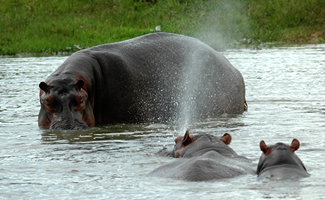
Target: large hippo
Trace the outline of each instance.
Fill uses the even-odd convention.
[[[208,181],[227,178],[231,178],[246,174],[254,174],[252,163],[249,159],[237,155],[234,150],[227,145],[231,142],[231,136],[227,133],[220,138],[207,134],[201,134],[190,137],[188,130],[183,137],[178,136],[175,140],[175,145],[174,150],[169,154],[178,159],[173,162],[159,167],[151,172],[148,176],[153,176],[166,178],[170,178],[189,181]]]
[[[106,123],[162,122],[172,120],[178,120],[181,112],[190,115],[193,119],[211,117],[225,113],[241,113],[246,109],[244,80],[240,72],[231,65],[227,59],[205,44],[194,38],[170,33],[154,33],[121,42],[100,45],[79,51],[73,54],[43,82],[39,83],[41,108],[39,114],[38,121],[39,127],[54,129],[84,129],[95,124]]]
[[[257,172],[259,179],[265,178],[276,179],[284,179],[299,178],[308,177],[309,175],[303,163],[294,152],[299,148],[300,144],[297,139],[293,139],[291,145],[287,145],[282,143],[277,143],[271,146],[267,146],[263,140],[260,143],[260,148],[263,153],[260,158],[257,169]]]

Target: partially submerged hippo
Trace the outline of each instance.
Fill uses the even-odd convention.
[[[170,155],[177,158],[174,162],[162,166],[152,171],[149,175],[153,176],[191,181],[209,181],[218,179],[231,178],[246,174],[254,174],[251,161],[246,158],[237,155],[234,150],[227,145],[231,142],[231,136],[227,133],[220,138],[207,134],[202,134],[194,136],[189,136],[189,131],[186,131],[184,137],[177,137],[175,140],[175,146]]]
[[[294,152],[299,149],[300,144],[297,139],[293,139],[291,145],[287,145],[282,143],[277,143],[271,146],[267,146],[263,140],[260,143],[260,148],[263,153],[260,158],[257,169],[257,172],[259,179],[263,178],[280,179],[301,178],[310,176],[305,167],[303,163]]]
[[[56,70],[43,82],[39,83],[40,91],[40,100],[41,106],[38,118],[38,124],[40,128],[61,129],[84,129],[96,124],[103,123],[161,122],[177,119],[179,113],[184,111],[195,114],[192,118],[203,118],[225,113],[241,113],[246,109],[244,80],[240,72],[231,65],[227,59],[205,44],[194,38],[170,33],[153,33],[125,41],[97,46],[74,53]]]

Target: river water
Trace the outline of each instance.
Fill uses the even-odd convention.
[[[246,95],[249,108],[247,112],[234,116],[227,115],[195,122],[185,125],[176,122],[168,124],[120,124],[94,127],[86,131],[69,131],[53,132],[39,129],[37,125],[37,117],[39,110],[38,85],[65,60],[68,56],[34,57],[23,56],[13,57],[0,57],[0,199],[205,199],[322,199],[325,195],[325,64],[325,45],[305,45],[299,46],[266,48],[261,50],[240,49],[222,52],[243,75],[246,83]],[[162,165],[173,161],[173,158],[158,157],[154,154],[164,147],[172,148],[176,136],[184,134],[186,127],[193,133],[207,133],[219,136],[228,131],[232,136],[231,147],[240,155],[248,157],[256,166],[260,155],[259,143],[262,139],[269,145],[279,142],[290,144],[293,138],[297,138],[301,144],[300,148],[296,153],[304,163],[311,177],[299,180],[282,181],[272,180],[258,181],[255,175],[247,175],[235,178],[210,182],[190,182],[146,176],[150,171]]]

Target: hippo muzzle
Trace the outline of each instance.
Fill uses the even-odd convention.
[[[51,125],[49,129],[58,130],[84,130],[90,128],[85,124],[76,120],[74,123],[68,123],[60,121],[59,122],[55,122]]]

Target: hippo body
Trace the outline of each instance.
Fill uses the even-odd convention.
[[[253,174],[252,164],[250,160],[244,157],[238,155],[226,144],[217,137],[206,134],[195,136],[195,141],[187,145],[183,149],[177,147],[177,139],[174,151],[173,156],[178,156],[177,150],[182,149],[178,159],[171,163],[159,167],[151,172],[148,176],[153,176],[166,178],[170,178],[189,181],[210,181],[219,179],[230,178],[246,174]]]
[[[39,114],[38,123],[40,127],[54,129],[82,129],[96,124],[107,123],[161,122],[178,119],[178,113],[191,109],[192,118],[200,118],[211,117],[225,113],[242,113],[245,109],[245,87],[243,78],[240,72],[231,65],[227,59],[199,40],[186,36],[168,33],[154,33],[121,42],[100,45],[79,51],[73,54],[43,82],[40,83],[40,98],[41,108]]]
[[[294,152],[298,149],[300,145],[298,139],[293,139],[291,146],[281,143],[277,143],[272,146],[266,146],[265,142],[261,140],[260,147],[263,152],[258,165],[257,170],[258,178],[261,179],[267,178],[272,179],[290,179],[301,178],[310,176],[305,167],[303,163],[299,158]]]

